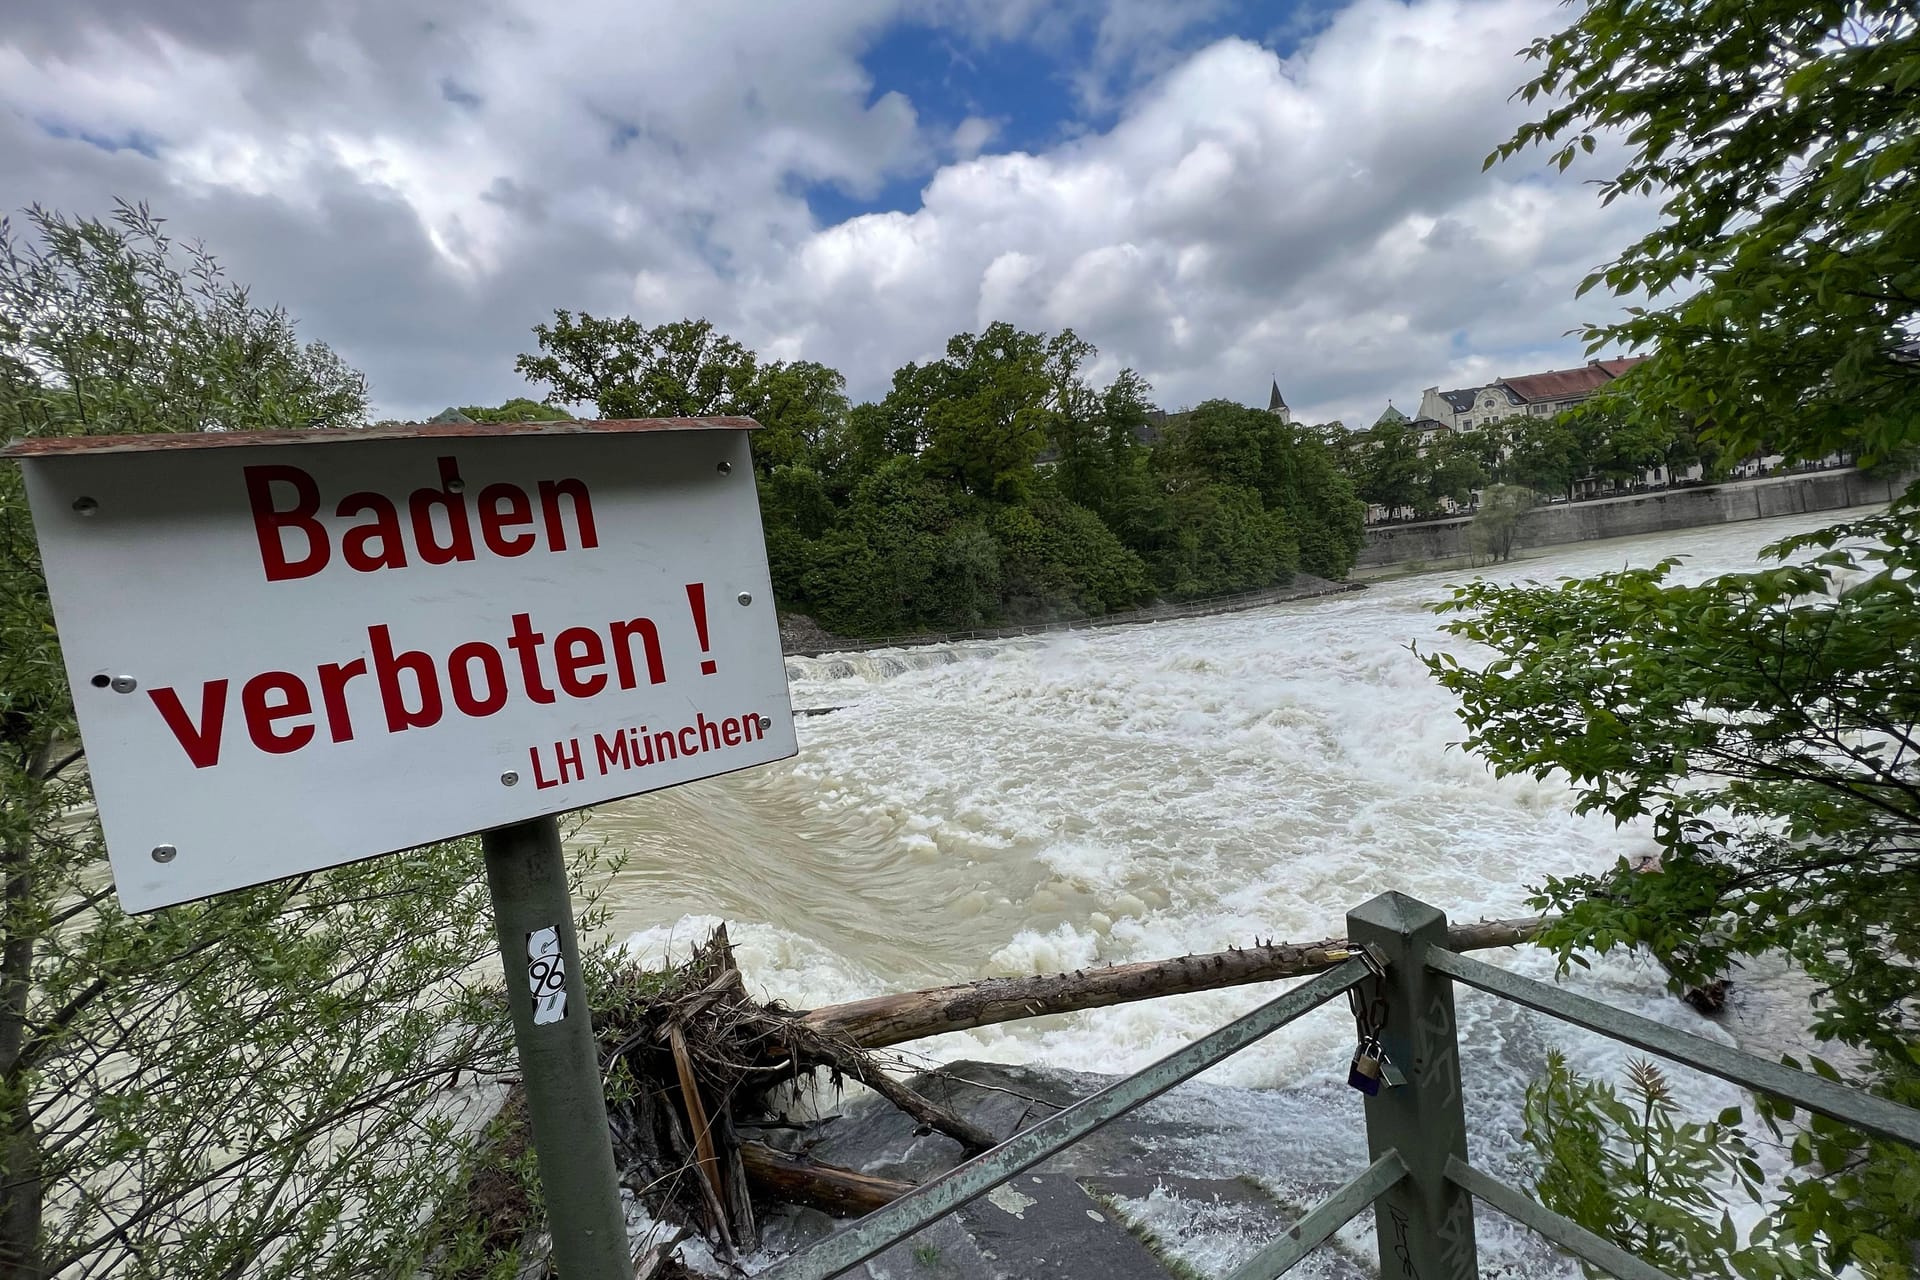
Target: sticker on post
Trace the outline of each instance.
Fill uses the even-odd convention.
[[[533,1002],[533,1024],[544,1025],[559,1022],[566,1017],[566,975],[557,928],[548,927],[531,932],[528,936],[528,974],[530,994]]]

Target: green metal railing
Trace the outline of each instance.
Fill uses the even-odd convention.
[[[1274,1280],[1372,1204],[1383,1275],[1406,1280],[1473,1280],[1479,1276],[1472,1205],[1476,1199],[1622,1280],[1676,1280],[1468,1163],[1453,991],[1456,981],[1761,1092],[1781,1097],[1868,1134],[1920,1147],[1920,1112],[1445,950],[1447,921],[1442,911],[1397,893],[1386,893],[1348,913],[1349,958],[1205,1037],[1028,1129],[761,1274],[765,1280],[828,1280],[862,1263],[1091,1133],[1370,978],[1370,1006],[1385,1014],[1378,1038],[1387,1059],[1403,1068],[1405,1081],[1366,1098],[1365,1115],[1371,1165],[1235,1271],[1229,1280]]]

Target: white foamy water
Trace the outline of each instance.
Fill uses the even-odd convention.
[[[633,861],[613,887],[614,927],[644,951],[683,947],[724,918],[750,977],[769,995],[800,1007],[983,976],[1053,971],[1222,948],[1264,937],[1302,941],[1343,933],[1346,910],[1389,888],[1442,906],[1453,920],[1525,914],[1526,885],[1652,850],[1646,831],[1570,814],[1564,785],[1493,777],[1478,760],[1451,746],[1465,735],[1452,701],[1409,649],[1462,651],[1425,608],[1470,572],[1380,582],[1363,592],[1221,617],[897,653],[789,660],[795,706],[844,708],[802,721],[797,760],[602,808],[587,832],[628,847]],[[919,1047],[934,1058],[981,1057],[1108,1072],[1137,1069],[1273,994],[1246,989],[1162,1000],[948,1036]],[[1497,1170],[1518,1157],[1519,1097],[1549,1047],[1563,1048],[1583,1069],[1606,1073],[1626,1060],[1625,1048],[1466,991],[1459,998],[1476,1159]],[[1753,566],[1760,546],[1839,517],[1830,513],[1566,548],[1484,573],[1503,580],[1580,575],[1683,553],[1688,578]],[[1343,1004],[1321,1010],[1215,1071],[1224,1083],[1315,1091],[1344,1076],[1354,1034]],[[1614,958],[1567,980],[1595,997],[1710,1035],[1718,1032],[1665,995],[1660,974],[1646,963]],[[1738,1100],[1731,1087],[1690,1075],[1678,1082],[1685,1101],[1704,1110]],[[1326,1140],[1358,1162],[1363,1146],[1356,1104]],[[1531,952],[1491,952],[1487,958],[1541,977],[1552,967]]]

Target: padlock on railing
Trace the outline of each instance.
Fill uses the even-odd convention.
[[[1348,1084],[1369,1096],[1377,1096],[1382,1086],[1382,1068],[1384,1054],[1376,1040],[1367,1037],[1357,1048],[1350,1066]]]

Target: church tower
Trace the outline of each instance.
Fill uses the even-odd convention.
[[[1268,411],[1279,417],[1283,423],[1291,424],[1293,420],[1292,413],[1286,404],[1279,388],[1276,377],[1272,383]]]

